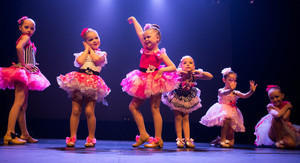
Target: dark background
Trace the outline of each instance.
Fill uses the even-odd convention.
[[[183,55],[189,55],[193,57],[197,68],[201,68],[213,74],[214,78],[209,81],[198,81],[198,86],[201,90],[202,108],[190,114],[191,134],[195,141],[207,142],[215,138],[221,132],[219,127],[208,128],[198,123],[209,107],[217,101],[217,90],[223,86],[221,70],[226,67],[231,67],[238,75],[238,84],[237,89],[243,92],[249,91],[249,80],[255,80],[258,84],[256,93],[250,99],[240,99],[237,104],[243,114],[247,133],[236,133],[237,143],[253,143],[255,138],[253,134],[255,125],[267,112],[265,107],[269,102],[265,89],[267,84],[275,84],[280,85],[285,94],[285,100],[291,101],[294,107],[291,116],[291,121],[295,124],[300,124],[299,115],[299,94],[300,90],[298,84],[300,44],[299,25],[299,2],[290,0],[255,0],[252,5],[248,0],[221,0],[219,4],[212,0],[149,0],[145,1],[135,0],[66,0],[62,1],[58,0],[45,1],[35,0],[13,0],[11,1],[1,1],[1,36],[0,67],[8,67],[13,62],[17,62],[15,43],[20,35],[18,28],[17,20],[23,16],[28,16],[35,20],[37,30],[31,39],[37,47],[38,51],[36,58],[40,69],[52,85],[43,92],[34,91],[29,93],[29,103],[27,112],[28,128],[32,135],[38,138],[64,138],[69,135],[69,117],[71,113],[71,101],[63,90],[58,87],[55,77],[77,69],[73,65],[74,58],[73,53],[83,51],[82,39],[79,35],[84,27],[91,27],[98,31],[101,38],[100,48],[108,53],[108,63],[102,70],[100,75],[112,90],[107,100],[110,106],[106,107],[101,104],[97,104],[96,109],[97,124],[96,139],[133,140],[138,131],[130,113],[128,109],[128,105],[132,98],[121,90],[120,83],[127,73],[138,67],[140,56],[139,52],[141,45],[135,33],[134,27],[127,22],[128,17],[135,16],[142,26],[146,23],[154,23],[160,25],[162,36],[162,41],[159,47],[165,47],[171,60],[177,65]],[[7,124],[7,118],[14,99],[14,90],[0,90],[0,138],[5,135]],[[164,121],[163,136],[164,140],[175,141],[176,137],[174,126],[173,112],[161,103],[161,113]],[[148,101],[141,108],[149,134],[154,135],[153,122]],[[84,111],[78,132],[78,137],[83,140],[87,135],[87,130]]]

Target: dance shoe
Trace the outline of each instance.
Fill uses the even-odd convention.
[[[224,148],[229,148],[230,147],[229,142],[231,141],[228,140],[224,140],[226,141],[221,141],[220,144],[221,147]]]
[[[71,137],[66,137],[66,143],[67,147],[74,147],[76,142],[76,136],[72,136],[74,137],[69,138]]]
[[[18,145],[22,145],[26,143],[26,141],[19,138],[17,136],[15,133],[11,133],[10,132],[11,136],[12,137],[4,136],[3,140],[3,144],[7,145],[8,144]]]
[[[185,146],[187,148],[195,148],[194,141],[192,138],[188,138],[186,141]]]
[[[90,139],[92,138],[87,137],[86,140],[85,147],[95,147],[96,142],[96,138]]]
[[[20,139],[24,140],[28,143],[37,143],[38,141],[39,140],[32,138],[30,135],[26,136],[28,137],[21,135]]]
[[[148,135],[142,137],[138,135],[136,135],[136,143],[132,144],[132,147],[137,147],[143,144],[144,143],[149,141],[150,136]]]
[[[155,137],[156,138],[150,137],[149,140],[149,144],[145,144],[144,147],[147,148],[155,148],[160,147],[158,148],[163,148],[163,140],[161,138]]]
[[[177,138],[176,141],[177,141],[176,144],[177,144],[177,148],[183,148],[185,144],[183,140],[184,139]]]

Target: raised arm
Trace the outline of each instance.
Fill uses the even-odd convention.
[[[160,68],[158,71],[158,72],[154,78],[154,80],[155,80],[161,77],[164,71],[165,72],[171,72],[176,70],[176,68],[174,64],[165,53],[163,53],[160,55],[163,62],[166,66],[167,67]]]
[[[25,45],[27,44],[30,39],[31,38],[27,35],[24,35],[19,41],[17,45],[16,44],[16,49],[19,62],[20,62],[23,67],[26,67],[24,57],[24,52],[25,54],[24,49]]]
[[[213,76],[211,73],[201,70],[203,69],[197,69],[199,70],[194,70],[194,76],[195,80],[199,80],[197,79],[204,80],[210,80],[214,77]]]
[[[241,98],[249,98],[251,95],[252,97],[252,95],[255,91],[257,86],[258,85],[254,83],[256,82],[251,80],[250,83],[250,91],[246,93],[240,93],[242,92],[237,93],[237,96]]]
[[[77,57],[76,61],[77,61],[79,65],[83,65],[85,62],[88,55],[90,51],[93,51],[89,49],[91,49],[89,45],[84,41],[83,44],[85,48],[85,49],[80,56]]]
[[[143,32],[144,32],[142,28],[138,22],[135,17],[132,16],[128,18],[128,20],[129,24],[133,24],[136,31],[136,33],[143,47],[144,47],[144,43]]]

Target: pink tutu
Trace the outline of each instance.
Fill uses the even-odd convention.
[[[74,72],[67,73],[65,76],[61,75],[57,77],[57,81],[61,88],[67,92],[70,98],[74,95],[74,91],[79,91],[83,96],[90,97],[97,101],[97,102],[101,102],[105,105],[107,105],[107,103],[105,99],[104,99],[110,92],[111,91],[100,76],[94,75],[90,75],[83,73],[72,71]]]
[[[164,72],[162,76],[158,79],[154,81],[154,78],[158,71],[156,71],[149,73],[145,73],[138,70],[134,70],[127,74],[126,78],[122,80],[121,84],[122,88],[122,90],[126,92],[130,95],[141,99],[145,99],[148,98],[153,95],[158,95],[156,94],[162,93],[169,92],[177,88],[180,83],[178,80],[179,80],[179,76],[174,72]]]
[[[179,93],[174,90],[170,92],[164,93],[162,96],[162,101],[165,105],[169,106],[171,110],[176,110],[186,114],[188,114],[202,107],[201,102],[200,96],[201,92],[198,88],[194,87],[189,91],[188,95],[184,96]]]
[[[255,127],[255,130],[254,135],[256,135],[255,145],[259,146],[262,145],[274,145],[275,143],[270,139],[268,135],[272,122],[273,116],[270,114],[268,114],[262,118],[261,119],[257,124]],[[285,121],[281,120],[283,123],[283,130],[282,132],[283,136],[288,134],[289,135],[295,140],[296,144],[297,148],[298,147],[300,146],[300,126],[294,125],[292,123]]]
[[[13,66],[6,68],[0,68],[0,89],[6,89],[6,88],[10,89],[14,89],[15,87],[15,82],[20,82],[27,86],[29,90],[33,90],[42,91],[47,88],[50,84],[50,83],[47,79],[40,71],[37,73],[31,73],[25,70],[27,69],[23,68],[13,65]]]
[[[216,126],[223,126],[223,122],[226,118],[230,118],[231,119],[231,123],[230,125],[232,129],[236,132],[245,132],[245,128],[243,124],[244,123],[243,118],[243,117],[240,111],[235,105],[227,104],[221,104],[217,102],[212,106],[209,109],[206,114],[206,115],[201,118],[200,123],[204,125],[209,127]]]

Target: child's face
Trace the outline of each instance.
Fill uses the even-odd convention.
[[[188,71],[189,72],[195,70],[195,67],[193,59],[188,57],[188,58],[183,59],[181,62],[181,67],[183,71]]]
[[[232,83],[237,84],[236,79],[237,79],[237,75],[233,73],[229,73],[231,74],[227,74],[226,80],[224,77],[223,80],[224,84],[225,82],[225,87],[228,88],[230,88],[230,84]]]
[[[29,36],[30,37],[34,34],[35,30],[35,24],[30,20],[24,20],[22,25],[19,25],[19,30],[21,31],[22,35],[25,34]]]
[[[271,102],[274,106],[278,106],[282,103],[284,96],[284,94],[278,89],[271,88],[268,92],[268,95]]]
[[[100,39],[98,35],[98,34],[93,31],[90,31],[86,33],[86,38],[85,40],[88,45],[94,50],[97,50],[99,48],[100,44]]]
[[[157,35],[157,31],[154,29],[149,29],[145,31],[143,35],[144,40],[144,44],[147,49],[153,49],[154,47],[158,45],[159,40],[159,36]]]

